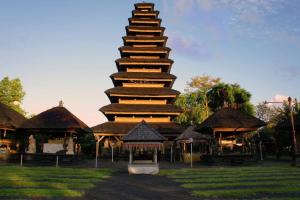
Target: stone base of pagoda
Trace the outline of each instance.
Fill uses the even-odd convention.
[[[158,163],[154,163],[150,161],[139,161],[137,162],[133,162],[135,163],[128,164],[128,169],[129,175],[134,174],[148,174],[152,175],[160,173],[159,172],[159,167]]]

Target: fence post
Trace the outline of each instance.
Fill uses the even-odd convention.
[[[20,163],[21,168],[23,165],[23,154],[21,152]]]
[[[56,167],[58,167],[58,153],[56,156]]]

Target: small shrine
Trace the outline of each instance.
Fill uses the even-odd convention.
[[[209,154],[209,149],[210,137],[207,135],[194,131],[195,126],[188,126],[181,135],[176,138],[176,141],[182,151],[181,153],[183,161],[186,163],[196,161],[200,161],[202,155],[206,155]],[[190,148],[187,147],[189,146]]]
[[[158,152],[163,148],[163,142],[167,139],[158,132],[150,126],[144,121],[135,126],[123,139],[124,143],[124,148],[129,149],[129,159],[128,170],[129,174],[157,174],[159,171],[158,156]],[[153,157],[149,157],[149,153]]]

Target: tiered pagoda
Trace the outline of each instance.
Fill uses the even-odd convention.
[[[154,10],[154,3],[137,3],[132,13],[132,17],[128,19],[130,24],[126,28],[126,36],[122,37],[125,45],[119,48],[121,58],[115,61],[118,71],[110,76],[115,87],[105,91],[111,102],[112,103],[103,107],[99,110],[106,116],[109,121],[100,125],[93,127],[94,135],[103,139],[107,136],[111,136],[119,141],[125,135],[140,122],[144,120],[148,124],[169,139],[177,137],[182,132],[182,127],[171,121],[182,112],[180,108],[174,105],[174,101],[179,92],[172,89],[176,76],[169,74],[174,60],[169,59],[170,48],[166,47],[167,38],[164,34],[165,28],[161,26],[161,19],[158,17],[159,11]]]

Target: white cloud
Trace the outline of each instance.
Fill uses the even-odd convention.
[[[206,59],[204,60],[211,58],[211,53],[207,45],[202,41],[201,41],[197,38],[198,39],[195,38],[186,36],[184,37],[178,34],[174,33],[170,33],[169,36],[170,36],[169,43],[168,43],[175,53],[179,53],[188,57],[191,57],[199,59]]]
[[[270,107],[274,106],[277,107],[281,107],[283,102],[287,101],[288,100],[288,96],[281,94],[276,94],[273,98],[268,101],[269,102],[274,102],[272,103],[268,103],[266,104]]]
[[[296,37],[287,29],[283,30],[281,24],[273,28],[274,24],[269,24],[268,20],[270,16],[275,15],[288,3],[284,0],[171,0],[164,0],[164,9],[168,16],[176,22],[184,15],[189,15],[194,12],[204,12],[219,13],[220,9],[225,11],[226,15],[223,19],[217,19],[222,21],[225,25],[227,23],[234,36],[238,35],[239,36],[253,38],[268,38],[277,41],[286,41],[286,39],[291,42],[295,42],[298,37]],[[293,31],[295,32],[293,27]]]
[[[287,101],[288,97],[288,96],[281,94],[276,94],[272,99],[272,101],[276,102],[280,102]]]

